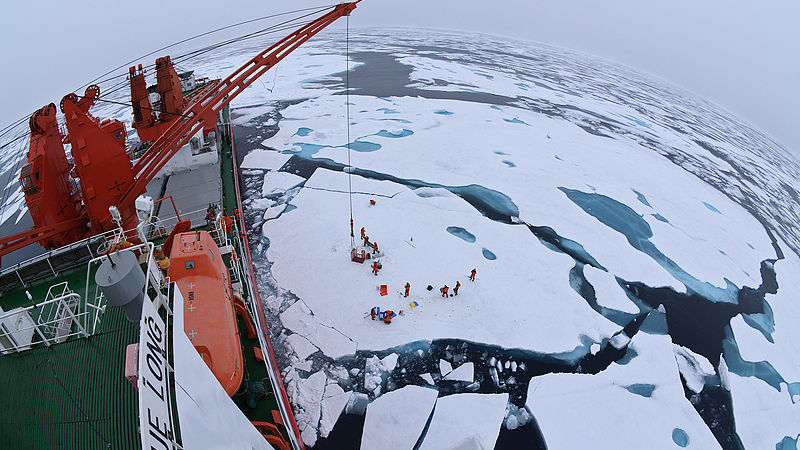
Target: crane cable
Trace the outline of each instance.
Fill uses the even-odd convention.
[[[345,83],[345,93],[347,138],[348,178],[349,199],[350,217],[350,226],[351,248],[355,249],[353,213],[352,188],[352,174],[351,155],[350,132],[350,113],[349,90],[349,14],[346,17],[346,60]]]

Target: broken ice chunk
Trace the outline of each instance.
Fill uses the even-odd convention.
[[[437,390],[424,387],[409,385],[395,391],[389,392],[369,404],[367,408],[360,448],[364,450],[387,448],[387,442],[392,448],[403,449],[410,449],[414,447],[424,429],[431,411],[436,401],[438,394]]]
[[[359,415],[363,415],[366,410],[369,400],[368,395],[361,393],[353,392],[349,399],[345,408],[345,412],[348,414]]]
[[[326,388],[321,409],[321,415],[319,431],[321,437],[327,437],[350,399],[351,391],[345,392],[341,387],[336,384],[329,384]]]
[[[444,360],[440,359],[439,364],[440,372],[443,377],[452,371],[452,365],[448,362]]]
[[[392,353],[382,359],[381,358],[381,363],[384,369],[390,373],[393,371],[397,364],[398,359],[398,355],[396,353]]]
[[[611,338],[609,342],[615,349],[620,350],[626,346],[627,346],[630,341],[630,339],[627,335],[623,333],[618,333],[620,334],[615,335]]]
[[[419,450],[430,450],[449,449],[464,440],[474,436],[479,446],[471,448],[492,448],[497,439],[503,421],[505,417],[508,394],[488,394],[466,393],[447,396],[438,399],[428,430]]]
[[[469,362],[464,364],[453,370],[444,377],[445,380],[449,380],[473,382],[474,378],[474,364],[471,362]]]

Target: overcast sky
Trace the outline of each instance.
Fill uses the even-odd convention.
[[[711,100],[758,127],[800,157],[800,0],[662,0],[550,1],[498,0],[482,2],[467,0],[363,0],[351,18],[351,26],[413,26],[482,32],[540,42],[582,51],[632,66],[660,77]],[[46,104],[60,101],[63,95],[112,68],[169,43],[208,30],[255,17],[324,4],[324,0],[232,0],[208,2],[208,8],[196,7],[204,2],[197,0],[84,1],[43,0],[37,1],[4,1],[0,7],[0,44],[4,60],[0,72],[0,128]]]

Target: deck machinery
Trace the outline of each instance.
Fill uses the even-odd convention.
[[[142,65],[129,68],[133,125],[146,150],[142,153],[126,148],[127,132],[119,120],[99,120],[89,110],[100,98],[100,88],[91,84],[82,95],[68,93],[59,104],[67,130],[59,127],[56,104],[51,103],[30,116],[30,148],[19,178],[34,225],[30,230],[0,239],[0,257],[37,241],[50,252],[0,272],[0,378],[8,380],[30,367],[30,361],[69,353],[76,364],[85,361],[85,368],[122,378],[123,354],[125,375],[137,389],[139,427],[129,442],[118,432],[123,448],[139,442],[142,448],[193,448],[193,444],[241,445],[247,448],[304,448],[277,367],[249,261],[249,249],[238,218],[232,227],[222,216],[240,206],[230,128],[227,105],[248,86],[304,42],[341,17],[351,14],[358,1],[337,5],[263,51],[223,80],[208,80],[187,90],[168,55],[156,61],[156,84],[148,89]],[[202,224],[179,218],[169,225],[157,221],[147,187],[172,157],[195,137],[211,144],[219,153],[222,180],[229,203]],[[143,285],[133,289],[142,300],[138,328],[117,318],[114,277],[123,256],[142,272]],[[270,389],[275,396],[269,414],[256,403]],[[223,398],[235,405],[249,404],[256,409],[233,412]],[[70,442],[73,448],[91,448],[89,437]],[[113,404],[132,394],[122,391],[120,399],[104,399]],[[115,364],[95,352],[113,355]],[[259,385],[259,373],[270,379]]]

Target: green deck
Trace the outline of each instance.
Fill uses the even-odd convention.
[[[107,308],[98,333],[87,338],[75,339],[48,347],[40,347],[17,354],[0,356],[0,389],[3,407],[0,413],[0,447],[11,449],[132,449],[141,447],[138,431],[137,391],[124,377],[125,346],[138,341],[137,327],[125,319],[123,311],[117,308]]]

